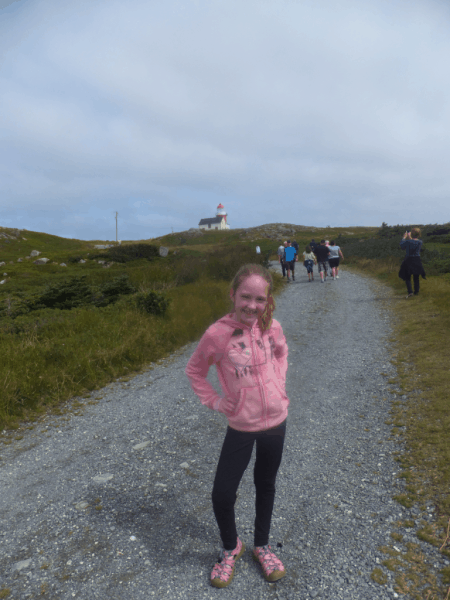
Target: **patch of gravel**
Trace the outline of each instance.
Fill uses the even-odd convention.
[[[237,503],[238,530],[248,549],[237,565],[234,581],[225,592],[209,586],[210,571],[217,557],[220,541],[209,496],[226,426],[226,418],[203,407],[193,393],[183,371],[196,344],[190,344],[170,358],[126,383],[115,382],[92,397],[104,396],[96,405],[78,398],[85,405],[78,416],[76,407],[63,417],[50,416],[11,444],[1,446],[0,477],[0,565],[1,589],[10,589],[13,600],[41,597],[56,599],[210,599],[225,595],[231,599],[285,599],[382,600],[394,598],[392,574],[383,588],[371,580],[370,573],[385,557],[378,548],[390,542],[395,520],[418,517],[391,499],[404,485],[395,478],[399,468],[391,453],[402,448],[390,438],[389,411],[393,390],[386,380],[395,375],[388,350],[391,318],[385,302],[390,293],[388,288],[345,270],[338,281],[308,283],[302,267],[297,268],[297,279],[278,296],[276,318],[282,323],[290,349],[287,390],[291,401],[283,461],[279,473],[270,542],[286,565],[287,576],[275,584],[267,584],[250,554],[253,539],[254,495],[251,464],[243,478]],[[426,557],[440,565],[443,559],[433,547],[418,541],[411,531],[403,540],[419,543]],[[215,372],[210,380],[217,385]]]

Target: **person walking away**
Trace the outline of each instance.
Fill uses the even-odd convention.
[[[303,257],[304,261],[303,263],[307,271],[308,275],[308,281],[310,282],[314,280],[313,267],[316,263],[316,257],[311,248],[310,245],[307,245],[303,253]]]
[[[313,238],[310,243],[309,245],[310,245],[312,251],[314,252],[315,249],[317,245],[317,243],[316,243],[314,238]]]
[[[291,246],[290,240],[287,240],[287,247],[285,248],[284,259],[286,264],[287,274],[287,281],[290,282],[290,271],[292,271],[292,280],[295,281],[295,261],[298,260],[296,255],[295,248]]]
[[[408,293],[407,298],[413,296],[413,293],[411,283],[411,276],[413,277],[414,287],[414,295],[418,295],[420,286],[419,279],[420,275],[424,279],[426,279],[426,275],[421,261],[420,254],[423,243],[419,238],[421,233],[420,228],[416,227],[409,232],[406,231],[400,243],[400,247],[406,251],[405,259],[402,262],[399,273],[399,277],[405,281]]]
[[[299,254],[299,246],[298,244],[295,240],[291,242],[291,244],[295,249],[297,257]]]
[[[336,245],[334,240],[331,240],[329,248],[330,253],[329,262],[330,269],[334,280],[339,278],[338,271],[339,273],[339,266],[340,258],[344,259],[343,253],[338,245]]]
[[[328,260],[330,253],[329,248],[325,246],[325,240],[323,239],[316,247],[314,252],[317,258],[318,267],[319,271],[319,274],[321,278],[321,282],[324,283],[328,274]]]
[[[253,557],[261,566],[265,579],[270,582],[280,580],[286,573],[283,564],[272,551],[268,542],[275,495],[275,482],[282,456],[289,402],[285,389],[288,364],[288,349],[281,325],[272,317],[275,306],[273,295],[273,283],[271,275],[263,266],[249,264],[240,268],[231,284],[230,297],[233,304],[233,312],[221,318],[208,328],[190,359],[185,371],[196,394],[204,406],[227,415],[228,425],[216,472],[212,494],[213,507],[223,545],[211,575],[211,585],[220,588],[228,586],[233,579],[236,562],[242,555],[246,547],[237,534],[234,509],[237,489],[250,460],[253,447],[256,442],[256,460],[254,468],[254,482],[256,490],[256,510]],[[211,365],[216,367],[223,392],[221,397],[206,378]]]
[[[277,253],[278,254],[279,262],[281,266],[283,278],[284,277],[286,276],[286,268],[284,258],[284,253],[285,249],[287,246],[287,241],[284,241],[284,244],[279,246]]]

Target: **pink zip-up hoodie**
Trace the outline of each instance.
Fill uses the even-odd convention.
[[[202,337],[185,370],[194,391],[205,406],[223,413],[227,416],[230,427],[242,431],[259,431],[269,429],[282,423],[287,417],[289,401],[285,389],[288,349],[281,325],[274,319],[269,329],[263,333],[256,322],[252,328],[236,320],[235,314],[228,314],[211,325]],[[224,396],[220,397],[207,379],[209,367],[215,364]]]

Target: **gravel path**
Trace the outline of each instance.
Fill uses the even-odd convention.
[[[370,573],[384,557],[377,548],[389,541],[394,521],[412,515],[391,499],[401,485],[395,477],[398,466],[391,453],[400,447],[390,440],[389,406],[392,396],[386,378],[394,375],[389,353],[390,318],[383,300],[391,293],[381,285],[345,270],[337,281],[308,283],[301,266],[295,283],[287,285],[278,298],[276,317],[284,328],[290,350],[287,390],[291,400],[284,455],[277,482],[277,492],[270,539],[286,566],[287,576],[275,585],[266,583],[248,550],[237,564],[235,579],[227,590],[216,590],[209,585],[209,574],[218,554],[219,537],[209,496],[226,426],[225,417],[202,406],[191,390],[183,371],[195,345],[191,345],[127,383],[117,382],[92,395],[104,397],[95,404],[84,398],[81,411],[73,404],[63,417],[48,416],[20,439],[1,447],[0,476],[0,589],[10,588],[12,600],[26,598],[127,600],[157,598],[191,600],[225,597],[236,600],[325,598],[330,599],[384,600],[396,597],[390,579],[384,588],[370,580]],[[250,551],[253,538],[254,496],[251,464],[242,481],[237,502],[238,531]]]

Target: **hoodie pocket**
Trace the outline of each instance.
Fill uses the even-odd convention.
[[[273,380],[268,380],[265,384],[266,397],[267,403],[267,413],[269,418],[274,418],[281,414],[283,410],[286,397],[277,382]]]
[[[261,420],[263,411],[262,409],[263,405],[259,386],[254,387],[240,389],[240,396],[233,419],[237,424],[246,425],[257,425]]]

